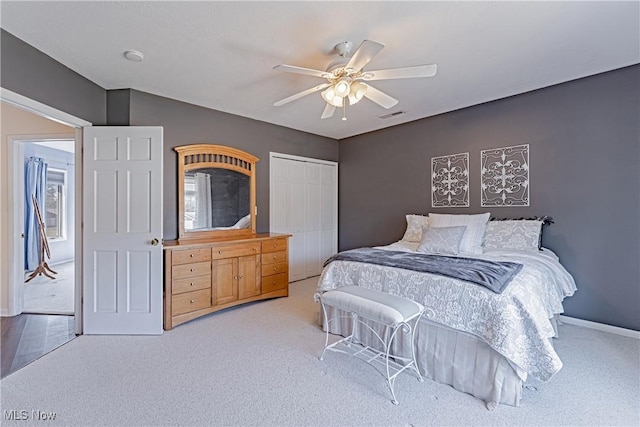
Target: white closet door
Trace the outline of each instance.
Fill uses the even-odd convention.
[[[337,252],[337,167],[332,165],[323,165],[321,167],[321,185],[320,208],[321,217],[320,230],[320,250],[319,248],[321,264],[328,258]]]
[[[305,182],[305,163],[296,161],[287,161],[288,176],[289,198],[287,205],[287,214],[289,221],[286,232],[293,235],[289,240],[289,277],[290,281],[300,280],[306,278],[306,248],[305,201],[305,193],[306,189]]]
[[[337,251],[337,165],[291,156],[272,154],[270,166],[270,230],[274,232],[287,233],[293,235],[289,240],[289,280],[294,281],[321,274],[323,261]]]
[[[316,163],[305,163],[306,169],[306,188],[305,197],[306,219],[305,229],[306,251],[306,277],[317,275],[321,273],[321,240],[322,200],[321,165]]]
[[[288,230],[289,218],[288,199],[289,201],[289,189],[288,166],[285,160],[278,158],[273,158],[270,167],[270,183],[271,214],[270,227],[271,231],[276,232],[285,232]]]

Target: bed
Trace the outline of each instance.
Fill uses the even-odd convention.
[[[554,349],[552,339],[557,333],[555,319],[563,310],[562,301],[577,291],[574,280],[551,250],[540,247],[542,228],[549,219],[490,221],[487,213],[479,215],[407,215],[407,229],[401,241],[359,252],[360,258],[334,256],[325,263],[318,285],[319,292],[343,286],[356,285],[412,299],[426,306],[426,310],[416,332],[416,353],[419,368],[426,377],[451,386],[484,401],[489,409],[505,404],[519,406],[524,383],[530,377],[540,381],[549,381],[562,367],[562,363]],[[505,279],[504,289],[494,289],[438,272],[418,271],[394,264],[384,265],[362,257],[382,253],[390,257],[407,258],[412,262],[419,257],[458,261],[511,265],[517,271]],[[341,335],[351,334],[349,318],[330,323],[330,332]],[[358,341],[374,346],[373,333],[362,327]],[[395,344],[397,355],[408,351],[408,344],[399,339]],[[329,317],[346,314],[331,310]]]

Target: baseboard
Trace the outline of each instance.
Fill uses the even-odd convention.
[[[9,309],[0,309],[0,317],[12,317],[16,315],[16,313],[12,313]]]
[[[570,317],[562,315],[559,316],[561,322],[565,323],[597,330],[627,337],[638,339],[640,339],[640,331],[633,330],[609,325],[575,318]]]

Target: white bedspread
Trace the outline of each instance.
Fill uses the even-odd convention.
[[[350,261],[334,261],[324,268],[319,280],[318,290],[328,290],[342,286],[357,285],[409,298],[421,303],[426,307],[425,316],[431,321],[475,335],[505,357],[520,370],[541,381],[547,381],[562,368],[562,363],[554,349],[551,340],[554,335],[554,329],[550,319],[555,315],[563,312],[562,302],[565,297],[573,295],[576,289],[574,279],[559,262],[554,253],[547,249],[538,253],[519,251],[494,251],[473,257],[497,261],[510,261],[522,263],[524,267],[508,286],[502,294],[497,294],[481,286],[459,280],[437,275]],[[414,251],[417,244],[401,241],[379,248],[394,250]]]

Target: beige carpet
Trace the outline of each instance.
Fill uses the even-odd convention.
[[[74,314],[74,296],[75,292],[74,279],[74,261],[62,264],[51,266],[51,268],[58,273],[54,275],[54,279],[50,279],[43,275],[38,275],[27,283],[24,284],[24,313],[65,314]]]
[[[362,362],[333,353],[326,355],[324,361],[317,360],[324,342],[324,335],[316,323],[318,307],[313,300],[317,277],[290,284],[290,297],[260,302],[213,314],[182,325],[160,336],[81,336],[0,381],[2,410],[24,410],[30,418],[26,421],[8,420],[5,414],[1,425],[162,426],[167,425],[354,426],[485,425],[508,426],[605,425],[636,426],[640,425],[639,341],[571,325],[561,326],[557,349],[565,367],[550,382],[531,384],[526,390],[520,407],[501,406],[490,412],[484,403],[451,387],[428,380],[420,384],[411,374],[399,376],[395,386],[400,405],[392,405],[384,379],[376,370]],[[55,419],[45,423],[34,419],[35,410],[55,414]]]

